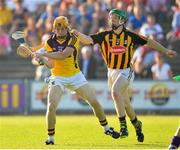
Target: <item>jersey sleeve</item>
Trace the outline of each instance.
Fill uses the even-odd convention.
[[[149,40],[144,36],[140,35],[136,33],[131,32],[131,35],[135,44],[138,45],[143,45],[147,44],[147,40]]]
[[[72,33],[72,37],[70,38],[72,38],[70,42],[68,43],[67,47],[72,47],[70,48],[76,49],[76,46],[79,45],[80,39],[76,36],[73,34]]]
[[[92,38],[93,42],[93,44],[97,44],[95,43],[101,44],[105,36],[107,31],[102,31],[104,32],[99,32],[95,34],[91,34],[90,37]]]
[[[48,39],[45,41],[44,48],[47,52],[52,52],[53,51],[52,47],[48,44],[49,39]]]

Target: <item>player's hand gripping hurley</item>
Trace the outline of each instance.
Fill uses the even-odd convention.
[[[32,55],[33,53],[33,52],[32,48],[28,46],[25,40],[24,33],[23,31],[16,31],[12,34],[12,38],[19,42],[20,44],[18,48],[17,49],[17,54],[22,57],[26,58]],[[41,59],[39,63],[41,65],[45,64],[44,63]]]

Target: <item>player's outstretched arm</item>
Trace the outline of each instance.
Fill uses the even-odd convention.
[[[80,38],[80,42],[83,44],[88,45],[93,44],[93,41],[91,37],[84,34],[80,32],[75,29],[74,29],[72,30],[71,31],[71,32]]]
[[[66,47],[64,51],[60,52],[59,51],[57,52],[52,52],[46,53],[48,52],[40,53],[34,53],[34,57],[41,58],[45,57],[53,59],[58,59],[63,60],[72,54],[74,50],[74,48],[70,47]]]
[[[33,57],[32,60],[32,64],[35,65],[39,66],[41,64],[38,62],[43,61],[44,63],[44,65],[51,69],[52,68],[54,67],[54,60],[46,57],[37,58],[39,57]]]
[[[36,57],[36,55],[34,54],[38,53],[39,54],[44,53],[47,51],[43,48],[38,49],[40,50],[35,51],[31,54],[32,58],[32,64],[34,65],[38,65],[36,66],[40,65],[44,65],[51,69],[52,68],[54,67],[54,60],[43,56],[41,57]],[[42,61],[43,63],[44,64],[41,63]]]
[[[171,50],[168,49],[163,46],[159,43],[154,40],[150,39],[148,39],[147,45],[152,48],[163,53],[169,57],[172,58],[177,56],[177,53],[175,51]]]

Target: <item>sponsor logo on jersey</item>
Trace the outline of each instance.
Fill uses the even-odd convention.
[[[112,46],[110,51],[114,54],[119,54],[127,52],[126,51],[126,47],[124,46]]]

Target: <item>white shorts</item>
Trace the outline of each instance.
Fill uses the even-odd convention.
[[[56,76],[51,76],[49,79],[49,88],[53,86],[58,86],[56,85],[60,86],[60,87],[64,93],[65,88],[69,89],[70,91],[74,91],[84,85],[88,83],[88,82],[82,73],[83,72],[80,72],[78,73],[73,76],[68,77]]]
[[[117,78],[122,77],[124,77],[127,81],[128,79],[129,84],[131,84],[133,82],[134,78],[134,72],[132,68],[120,69],[112,69],[108,68],[108,83],[110,90],[113,83]]]

